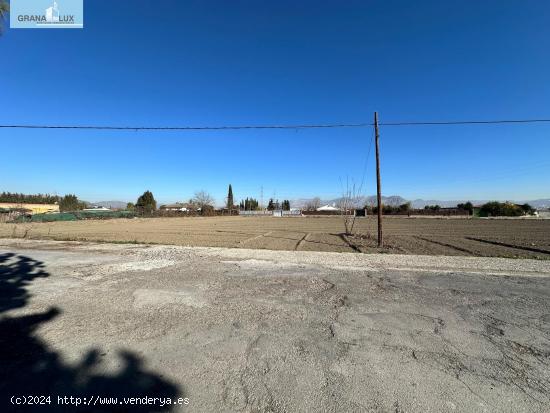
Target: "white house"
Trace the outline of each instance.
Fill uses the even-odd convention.
[[[316,211],[340,211],[340,209],[333,205],[332,206],[328,204],[323,206],[322,206],[316,209]]]
[[[191,211],[192,209],[190,205],[186,203],[174,203],[176,204],[161,205],[160,208],[161,210],[166,211],[187,212]],[[199,209],[196,210],[200,210],[200,207]]]
[[[97,206],[92,206],[88,208],[83,209],[83,211],[111,211],[111,209],[103,206],[99,206],[95,205]]]

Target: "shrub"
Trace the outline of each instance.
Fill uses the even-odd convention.
[[[204,205],[201,209],[200,214],[203,216],[211,216],[216,215],[214,207],[210,205]]]
[[[520,206],[507,202],[503,203],[495,201],[484,204],[481,208],[480,207],[479,216],[483,217],[487,217],[508,216],[508,217],[521,216],[525,214],[524,210]]]

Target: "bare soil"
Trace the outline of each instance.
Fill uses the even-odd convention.
[[[547,412],[550,404],[550,260],[372,254],[217,248],[16,240],[0,240],[0,305],[0,348],[2,372],[0,379],[0,411],[51,411],[110,412],[114,411],[243,412]],[[190,405],[146,406],[56,406],[57,396],[102,397],[187,397]],[[10,395],[37,395],[51,395],[54,404],[30,409],[9,405]],[[325,248],[323,233],[313,233]]]
[[[345,237],[343,221],[340,217],[312,217],[290,218],[254,217],[188,217],[178,218],[127,219],[23,224],[0,224],[0,237],[13,238],[118,242],[167,244],[189,246],[205,246],[300,251],[318,251],[374,253],[378,252],[408,254],[437,255],[483,256],[550,259],[550,220],[445,219],[392,217],[384,220],[385,248],[377,249],[376,236],[376,220],[371,217],[357,219],[355,235]]]

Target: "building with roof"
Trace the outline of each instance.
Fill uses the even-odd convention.
[[[327,205],[322,206],[316,209],[316,211],[340,211],[340,208],[336,207],[335,204],[331,205],[327,204]]]

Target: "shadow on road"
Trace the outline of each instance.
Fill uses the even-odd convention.
[[[7,311],[24,307],[29,301],[30,295],[26,287],[36,278],[49,276],[42,262],[24,256],[11,253],[0,254],[0,364],[1,368],[0,387],[0,411],[56,411],[64,408],[56,404],[59,396],[69,396],[85,398],[98,397],[104,398],[117,397],[119,402],[125,397],[141,398],[146,397],[170,398],[172,403],[163,405],[110,405],[80,406],[79,410],[96,412],[127,411],[147,412],[154,411],[170,411],[174,406],[173,401],[184,396],[181,388],[154,373],[146,371],[143,366],[143,359],[131,352],[121,351],[122,366],[117,373],[103,374],[98,371],[102,362],[100,349],[91,349],[77,364],[68,364],[62,360],[62,354],[51,348],[35,333],[38,328],[57,317],[62,312],[54,307],[44,312],[21,316],[6,316]],[[51,405],[15,406],[10,403],[11,396],[51,396]],[[64,409],[72,411],[77,410],[76,406],[70,405]]]

